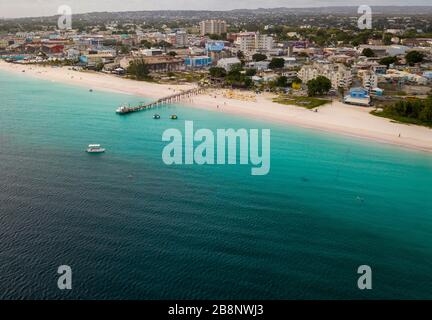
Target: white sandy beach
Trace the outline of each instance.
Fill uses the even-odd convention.
[[[377,141],[425,151],[432,152],[432,129],[419,126],[394,123],[387,119],[374,116],[369,114],[371,108],[349,106],[336,101],[328,105],[320,107],[318,112],[313,112],[307,109],[295,106],[289,106],[273,103],[270,95],[260,95],[254,97],[255,101],[247,101],[240,99],[228,98],[224,90],[214,90],[204,95],[192,98],[194,99],[186,103],[194,107],[241,115],[261,120],[267,120],[337,133],[350,136],[369,139]],[[0,60],[0,70],[7,71],[29,75],[41,79],[86,87],[90,89],[124,93],[149,98],[159,98],[177,91],[193,87],[193,85],[164,85],[152,83],[135,81],[98,73],[73,71],[66,67],[62,68],[40,67],[42,66],[9,64]]]

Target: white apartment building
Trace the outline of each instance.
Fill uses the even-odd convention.
[[[256,50],[259,51],[268,51],[272,50],[274,46],[274,42],[273,37],[269,36],[265,34],[261,34],[257,33],[255,38],[256,44]]]
[[[227,26],[225,21],[221,20],[206,20],[200,22],[200,32],[202,36],[206,35],[207,34],[215,34],[220,35],[227,32]]]
[[[243,32],[245,33],[241,33],[237,36],[237,40],[236,43],[240,51],[241,51],[246,54],[255,51],[256,44],[255,37],[255,33],[253,32]]]
[[[188,34],[184,31],[178,31],[175,35],[175,46],[179,48],[187,47],[189,45],[188,38]]]
[[[178,48],[182,48],[187,47],[189,43],[188,40],[188,34],[184,31],[178,31],[175,33],[171,33],[166,35],[165,41],[166,41],[171,44],[175,47]]]
[[[375,88],[378,87],[378,75],[375,73],[371,71],[367,70],[360,70],[358,73],[359,78],[362,80],[362,84],[365,89],[369,91],[370,91]]]
[[[302,80],[303,83],[307,83],[308,81],[316,78],[319,76],[323,76],[327,78],[331,81],[332,88],[336,89],[340,87],[347,88],[351,87],[352,81],[352,75],[351,70],[342,64],[331,64],[315,63],[311,65],[304,65],[298,73],[298,77]]]
[[[247,55],[253,54],[257,52],[267,52],[273,49],[274,43],[273,37],[263,34],[252,32],[246,32],[244,33],[240,33],[237,38],[237,42],[236,43],[239,48],[239,50],[243,52]]]

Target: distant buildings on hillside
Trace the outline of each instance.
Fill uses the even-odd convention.
[[[225,21],[221,20],[206,20],[200,22],[200,32],[201,36],[203,36],[209,34],[221,35],[222,34],[227,33],[227,25]]]

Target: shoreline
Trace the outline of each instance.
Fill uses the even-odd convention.
[[[308,109],[296,106],[283,105],[272,102],[273,95],[269,94],[256,95],[251,92],[247,93],[238,91],[222,89],[213,89],[209,92],[180,103],[187,106],[217,112],[223,112],[251,118],[257,120],[262,120],[333,133],[355,138],[359,138],[416,150],[432,153],[432,129],[415,125],[396,123],[388,119],[371,115],[370,108],[351,106],[346,105],[338,101],[319,107],[319,112],[312,112]],[[85,87],[89,89],[140,96],[144,98],[157,99],[180,90],[190,89],[197,86],[191,84],[179,85],[158,84],[149,82],[143,82],[121,78],[111,75],[92,72],[82,72],[69,70],[70,67],[47,67],[35,65],[10,64],[0,60],[0,70],[20,74],[28,75],[38,79]]]

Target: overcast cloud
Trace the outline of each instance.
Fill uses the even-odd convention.
[[[100,11],[128,11],[151,10],[226,10],[243,8],[300,7],[335,6],[339,5],[344,6],[353,6],[365,4],[376,5],[431,5],[430,0],[418,0],[410,1],[408,4],[406,0],[355,0],[351,1],[337,0],[317,1],[319,0],[0,0],[0,17],[50,16],[57,14],[58,6],[66,4],[72,7],[73,12],[78,13]]]

